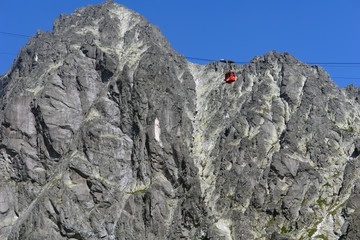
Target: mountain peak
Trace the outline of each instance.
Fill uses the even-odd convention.
[[[217,62],[201,65],[190,63],[173,49],[157,27],[153,26],[142,16],[121,5],[108,1],[101,4],[78,9],[72,14],[62,15],[54,21],[53,32],[38,32],[21,50],[13,65],[1,79],[0,110],[1,133],[0,157],[0,235],[10,239],[115,239],[119,238],[138,239],[281,239],[301,239],[326,237],[330,239],[359,239],[357,230],[359,186],[359,112],[358,91],[352,87],[341,91],[322,68],[302,63],[290,54],[272,51],[245,64],[232,66],[238,79],[232,84],[224,84],[224,75],[230,68]]]

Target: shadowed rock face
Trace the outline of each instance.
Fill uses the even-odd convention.
[[[308,239],[316,236],[331,239],[356,239],[360,237],[357,226],[360,217],[359,142],[359,110],[358,89],[352,86],[340,90],[320,67],[303,64],[287,53],[270,52],[243,66],[234,66],[238,79],[233,85],[223,84],[225,67],[218,62],[203,66],[187,62],[185,58],[174,51],[158,29],[138,14],[120,5],[109,2],[79,9],[70,15],[63,15],[55,21],[53,32],[38,32],[20,52],[12,67],[1,77],[0,96],[1,143],[0,148],[0,236],[4,239],[259,239]]]

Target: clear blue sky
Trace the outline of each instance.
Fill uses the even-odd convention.
[[[181,54],[190,57],[216,60],[222,58],[248,62],[255,56],[261,56],[268,51],[275,50],[282,52],[287,51],[303,62],[308,62],[360,63],[360,0],[303,0],[299,1],[281,0],[219,0],[115,0],[115,2],[122,4],[146,17],[153,24],[158,26],[174,48]],[[13,62],[20,48],[26,44],[28,37],[5,34],[12,33],[33,36],[39,28],[44,31],[50,31],[54,20],[62,13],[70,14],[77,8],[91,4],[97,4],[104,1],[98,0],[63,0],[59,1],[45,0],[0,0],[0,46],[0,74],[5,73]],[[328,65],[320,64],[340,87],[353,83],[360,86],[360,65]],[[205,60],[196,62],[206,64]]]

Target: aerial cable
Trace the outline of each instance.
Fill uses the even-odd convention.
[[[213,62],[218,60],[209,59],[199,58],[193,57],[189,57],[185,56],[185,58],[195,60],[203,61],[212,62]]]
[[[360,62],[303,62],[310,65],[330,65],[325,67],[360,67]],[[220,60],[202,58],[186,56],[184,56],[185,58],[193,60],[209,62],[216,62]],[[2,32],[1,30],[0,34],[18,37],[24,37],[28,38],[32,36],[22,34],[7,32]],[[353,80],[360,79],[360,78],[352,77],[333,77],[331,78],[344,79],[355,79]],[[1,52],[0,51],[0,55],[17,55],[17,53]],[[234,61],[234,63],[241,64],[245,64],[249,62],[241,61]]]
[[[304,62],[304,63],[312,65],[345,65],[360,65],[360,63],[352,62],[353,63],[347,62],[340,63],[338,62]],[[219,61],[217,60],[212,59],[208,59],[192,57],[185,56],[185,58],[190,59],[204,61],[212,62],[213,61]],[[234,61],[234,63],[236,63],[245,64],[249,62],[239,61]],[[360,66],[348,66],[351,67],[360,67]]]
[[[216,62],[220,60],[208,59],[201,58],[191,57],[185,56],[185,58],[190,59],[202,61],[212,62]],[[249,63],[247,62],[243,61],[245,62],[239,61],[234,61],[234,63],[244,64]]]
[[[360,65],[360,62],[304,62],[304,63],[312,65]],[[13,36],[22,37],[30,37],[32,36],[22,34],[7,32],[0,32],[0,34]],[[202,61],[213,62],[219,60],[201,58],[195,57],[185,56],[185,58],[190,59]],[[245,64],[249,62],[243,61],[234,61],[234,63]],[[7,53],[0,53],[1,54],[9,54]],[[356,67],[358,66],[353,66]]]
[[[185,58],[190,59],[202,61],[214,62],[218,60],[214,60],[199,58],[191,57],[187,57]],[[360,79],[360,78],[352,77],[330,77],[333,79],[337,78],[338,79],[353,79],[355,80]],[[17,53],[0,52],[0,55],[17,55]],[[360,66],[341,66],[344,67],[360,67]],[[244,63],[244,64],[248,62],[233,62],[236,63]],[[330,67],[338,67],[336,66],[327,66]]]
[[[332,65],[327,65],[326,68],[336,67],[349,68],[359,68],[360,66],[358,65],[351,66],[345,65],[336,65],[338,66]]]
[[[20,34],[7,32],[0,32],[0,34],[13,36],[22,37],[27,37],[27,38],[32,36]]]
[[[0,52],[0,53],[2,55],[18,55],[14,53]]]
[[[312,62],[305,62],[308,64],[314,64],[329,65],[360,65],[360,63],[352,62],[354,63],[339,62],[338,63],[334,62],[314,62],[316,63]]]
[[[330,78],[344,79],[360,79],[360,78],[352,77],[332,77]]]

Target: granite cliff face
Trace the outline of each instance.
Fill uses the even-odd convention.
[[[234,66],[238,79],[233,85],[223,84],[224,66],[219,63],[212,63],[203,66],[191,63],[174,51],[159,30],[140,15],[120,5],[108,1],[100,5],[81,8],[70,15],[63,15],[55,21],[53,32],[38,32],[21,50],[12,67],[0,79],[1,133],[0,160],[0,239],[309,239],[313,238],[334,239],[360,239],[358,224],[360,217],[360,187],[359,90],[352,86],[340,90],[321,67],[303,64],[288,53],[269,52],[242,66]]]

